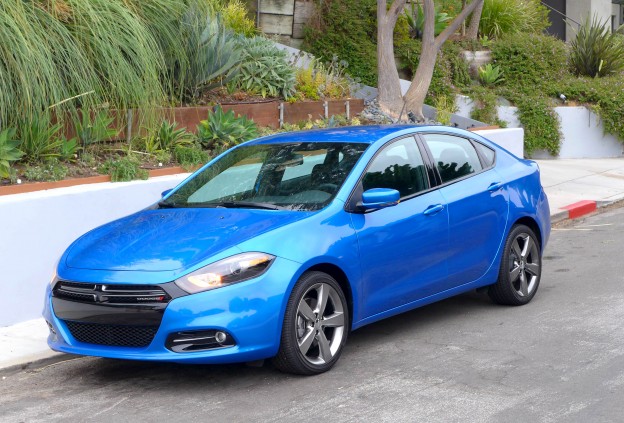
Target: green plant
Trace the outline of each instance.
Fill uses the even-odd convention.
[[[325,0],[317,3],[318,7],[316,14],[310,21],[311,25],[307,26],[304,31],[305,38],[303,48],[324,62],[330,62],[334,56],[347,62],[349,74],[366,85],[376,86],[377,82],[376,47],[376,0]]]
[[[57,181],[65,179],[69,171],[67,167],[59,162],[57,159],[51,159],[44,163],[27,166],[24,171],[24,175],[28,180],[35,181]]]
[[[11,163],[20,159],[24,154],[18,147],[20,141],[15,139],[16,130],[13,128],[6,128],[0,132],[0,178],[9,178],[11,174],[11,169],[10,167]]]
[[[322,98],[340,98],[349,97],[351,93],[351,81],[344,76],[346,65],[335,58],[327,65],[325,65],[317,59],[311,61],[307,67],[298,69],[296,75],[296,83],[295,88],[300,97],[315,100]]]
[[[157,130],[155,135],[159,142],[161,148],[172,153],[176,146],[183,145],[188,145],[192,143],[194,138],[194,135],[188,132],[185,128],[177,129],[177,122],[170,123],[167,121],[163,121]]]
[[[110,174],[112,182],[119,182],[128,181],[136,179],[147,179],[149,175],[147,170],[140,168],[140,162],[135,158],[131,156],[127,156],[119,159],[109,159],[99,169],[100,173]]]
[[[229,147],[257,136],[258,132],[257,126],[254,121],[244,116],[236,116],[233,110],[229,110],[225,113],[220,106],[216,106],[215,111],[209,112],[207,120],[202,120],[198,126],[198,138],[201,144],[207,149],[214,149],[219,146]]]
[[[551,36],[531,34],[515,34],[496,41],[492,46],[492,57],[495,63],[504,70],[506,79],[504,85],[511,88],[515,91],[529,95],[533,95],[536,90],[545,90],[555,81],[564,80],[568,75],[568,70],[561,64],[567,62],[568,50],[564,42]]]
[[[5,124],[17,124],[17,118],[30,119],[52,106],[58,117],[74,114],[79,107],[90,108],[106,103],[117,108],[138,107],[162,103],[165,97],[161,78],[164,70],[163,54],[155,38],[155,33],[165,33],[155,29],[160,25],[154,21],[154,31],[150,30],[141,13],[147,9],[181,8],[172,1],[160,0],[145,2],[138,0],[62,0],[51,1],[29,0],[3,0],[0,10],[0,93],[0,120]]]
[[[117,130],[113,129],[110,127],[114,120],[114,118],[110,116],[106,110],[101,110],[96,112],[92,112],[87,110],[82,110],[80,114],[82,118],[74,120],[74,129],[83,149],[93,144],[107,140],[117,135]]]
[[[504,35],[511,34],[537,34],[541,33],[548,27],[550,23],[548,19],[548,9],[542,5],[540,0],[484,0],[484,4],[480,21],[479,32],[482,36],[486,36],[490,38],[499,38]]]
[[[486,35],[481,35],[483,36],[479,37],[479,41],[480,45],[484,48],[489,48],[492,44],[492,39],[491,39]]]
[[[266,96],[273,97],[281,96],[287,99],[295,94],[295,71],[288,61],[288,54],[275,46],[273,42],[261,36],[240,40],[243,53],[241,58],[240,69],[231,82],[231,87]]]
[[[237,74],[239,63],[241,59],[241,45],[238,36],[224,26],[220,15],[211,16],[203,14],[198,8],[190,8],[184,16],[181,28],[180,36],[184,41],[184,48],[188,62],[188,69],[178,77],[184,99],[191,101],[197,98],[202,90],[208,90],[225,84]]]
[[[249,18],[247,9],[241,0],[229,0],[220,10],[222,14],[225,25],[236,33],[241,34],[248,38],[257,35],[258,31],[255,26],[254,20]]]
[[[423,8],[421,4],[410,3],[410,7],[409,12],[406,8],[405,13],[410,30],[410,37],[415,38],[422,39],[424,27],[425,19]],[[447,13],[440,11],[439,7],[436,7],[435,14],[435,21],[434,32],[437,37],[448,25],[448,21],[451,19]]]
[[[21,122],[18,128],[18,134],[20,141],[19,147],[24,153],[24,158],[31,162],[40,161],[45,158],[58,157],[62,142],[57,139],[61,126],[60,124],[52,124],[50,120],[50,116],[46,114],[41,115]]]
[[[484,66],[479,67],[478,71],[480,80],[482,84],[488,86],[492,86],[500,83],[504,80],[503,75],[504,73],[501,69],[499,65],[493,66],[490,62]]]
[[[434,103],[434,107],[437,109],[436,120],[444,125],[451,125],[451,115],[457,112],[458,108],[455,102],[453,97],[440,96],[435,98]]]
[[[598,76],[600,77],[621,72],[624,68],[624,43],[622,42],[623,36],[615,32],[611,32],[609,19],[601,23],[595,15],[592,19],[586,19],[579,29],[574,39],[571,43],[571,48],[570,61],[573,71],[578,75],[585,75],[593,77]]]
[[[65,161],[69,161],[71,162],[76,161],[79,152],[81,148],[78,143],[78,141],[75,137],[68,140],[63,137],[59,139],[60,144],[59,149],[59,156],[61,160]]]
[[[186,169],[190,169],[202,164],[206,163],[209,159],[208,153],[199,148],[195,146],[184,146],[180,145],[175,147],[174,151],[174,155],[175,159],[182,167]]]

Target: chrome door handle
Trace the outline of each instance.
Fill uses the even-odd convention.
[[[424,215],[429,216],[434,215],[438,213],[444,209],[444,206],[441,204],[436,204],[438,205],[433,205],[428,207],[423,213]]]

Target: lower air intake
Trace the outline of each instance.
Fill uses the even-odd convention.
[[[112,346],[135,347],[145,347],[149,345],[153,339],[158,329],[158,326],[141,326],[111,325],[86,323],[70,321],[64,321],[73,337],[77,340],[84,343]]]

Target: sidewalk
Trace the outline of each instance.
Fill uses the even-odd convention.
[[[542,184],[549,198],[552,220],[555,222],[582,215],[599,207],[624,199],[624,157],[615,159],[590,159],[538,160],[541,171]],[[42,360],[50,363],[61,360],[68,356],[49,350],[46,343],[48,329],[43,319],[37,319],[6,327],[0,327],[0,373],[7,372],[26,367],[31,363],[41,364]]]

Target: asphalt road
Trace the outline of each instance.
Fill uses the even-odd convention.
[[[554,230],[545,255],[543,279],[537,295],[529,305],[515,308],[492,305],[484,294],[469,294],[435,304],[363,328],[351,334],[342,358],[331,372],[315,377],[297,377],[283,374],[269,367],[253,368],[243,365],[221,366],[191,366],[137,363],[85,357],[0,377],[0,422],[72,421],[119,422],[188,421],[231,422],[367,422],[438,421],[487,422],[624,422],[624,211],[621,207]]]

